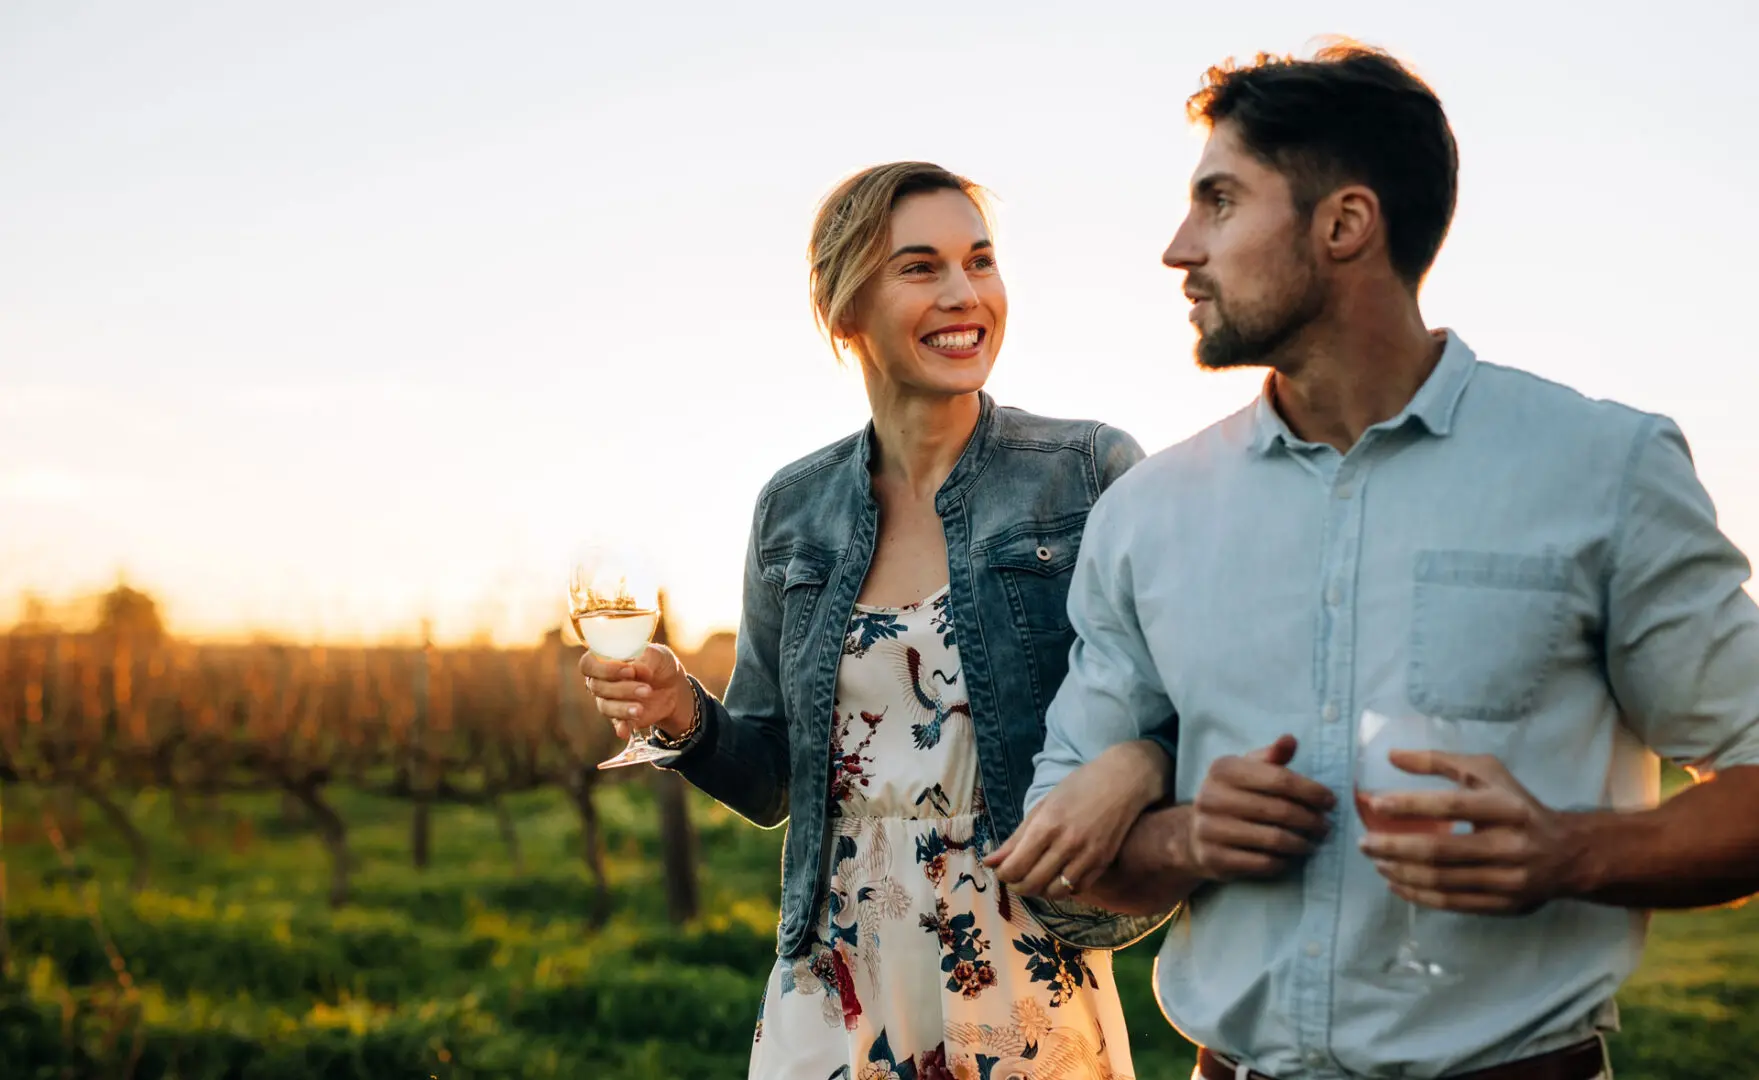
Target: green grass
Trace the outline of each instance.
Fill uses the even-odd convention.
[[[585,920],[592,891],[579,861],[577,819],[554,792],[524,797],[512,803],[530,871],[515,875],[488,812],[449,807],[435,813],[432,867],[419,872],[409,864],[409,806],[335,793],[357,865],[353,903],[338,913],[325,907],[329,865],[315,837],[280,824],[278,800],[236,797],[221,804],[235,822],[209,822],[205,844],[174,827],[165,799],[143,794],[130,807],[154,846],[153,886],[131,897],[123,849],[90,814],[71,877],[47,843],[30,841],[34,792],[13,789],[7,820],[8,921],[15,979],[0,989],[0,1077],[121,1077],[138,1029],[142,1046],[133,1075],[142,1078],[334,1078],[348,1080],[585,1077],[606,1080],[742,1076],[757,1002],[772,956],[780,833],[759,831],[699,799],[705,918],[682,930],[666,925],[651,813],[642,787],[623,784],[602,798],[617,914],[599,931]],[[1759,1049],[1759,905],[1736,910],[1659,917],[1645,966],[1622,995],[1625,1029],[1613,1044],[1619,1080],[1752,1076]],[[1140,1078],[1162,1080],[1189,1076],[1192,1049],[1161,1018],[1150,991],[1151,939],[1116,958]],[[139,1024],[118,1003],[109,961],[86,910],[86,881],[139,993]]]

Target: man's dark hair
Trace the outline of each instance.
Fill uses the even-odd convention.
[[[1223,120],[1232,124],[1247,149],[1289,179],[1298,210],[1308,215],[1325,195],[1348,183],[1361,183],[1374,190],[1380,202],[1392,267],[1408,284],[1415,286],[1429,270],[1448,231],[1456,204],[1458,161],[1456,142],[1438,97],[1423,81],[1386,53],[1351,41],[1322,47],[1310,61],[1259,53],[1251,66],[1238,66],[1231,60],[1208,69],[1202,88],[1187,101],[1188,117],[1212,129]]]

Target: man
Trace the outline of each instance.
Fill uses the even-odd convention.
[[[1453,135],[1435,94],[1393,59],[1358,45],[1333,45],[1311,59],[1213,68],[1188,110],[1210,133],[1191,185],[1192,206],[1163,259],[1185,273],[1203,368],[1269,367],[1262,396],[1248,408],[1132,469],[1094,507],[1070,592],[1069,613],[1078,635],[1068,677],[1050,710],[1027,822],[992,860],[1016,889],[1142,913],[1184,903],[1158,960],[1157,990],[1168,1017],[1199,1046],[1201,1077],[1366,1077],[1585,1080],[1605,1075],[1601,1033],[1617,1025],[1613,995],[1641,958],[1648,909],[1722,905],[1759,891],[1759,612],[1743,590],[1749,564],[1721,532],[1675,424],[1477,360],[1460,336],[1426,328],[1417,293],[1452,220],[1458,163]],[[1457,720],[1464,753],[1395,752],[1401,770],[1451,778],[1446,790],[1378,795],[1379,813],[1437,820],[1439,831],[1368,833],[1350,812],[1356,717],[1368,707]],[[1168,765],[1168,792],[1109,850],[1081,850],[1083,811]],[[1378,976],[1404,936],[1404,901],[1416,901],[1422,947],[1457,980]],[[1658,754],[1691,766],[1702,781],[1658,807]]]

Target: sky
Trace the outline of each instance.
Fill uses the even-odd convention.
[[[1196,370],[1180,275],[1158,261],[1186,208],[1186,183],[1202,143],[1182,112],[1205,67],[1228,56],[1308,51],[1319,35],[1343,33],[1392,50],[1434,85],[1462,146],[1460,209],[1422,298],[1428,323],[1456,329],[1481,356],[1677,419],[1732,538],[1759,553],[1759,430],[1748,418],[1759,369],[1745,326],[1758,293],[1759,86],[1743,68],[1759,28],[1754,4],[1364,3],[922,5],[309,2],[297,5],[21,1],[0,5],[0,623],[25,591],[65,598],[125,580],[159,597],[173,631],[199,636],[408,637],[425,617],[440,637],[524,641],[560,619],[567,553],[592,536],[638,548],[667,577],[674,633],[687,642],[737,621],[743,548],[756,492],[776,468],[863,425],[864,390],[816,333],[807,301],[805,243],[816,201],[847,173],[890,159],[931,159],[992,189],[1011,324],[990,389],[1003,404],[1119,425],[1152,450],[1181,440],[1249,400],[1260,376]]]

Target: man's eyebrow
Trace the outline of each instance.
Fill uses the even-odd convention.
[[[1203,198],[1212,195],[1222,186],[1242,186],[1238,177],[1232,173],[1224,172],[1214,172],[1205,175],[1194,181],[1191,187],[1191,192],[1194,199]]]

